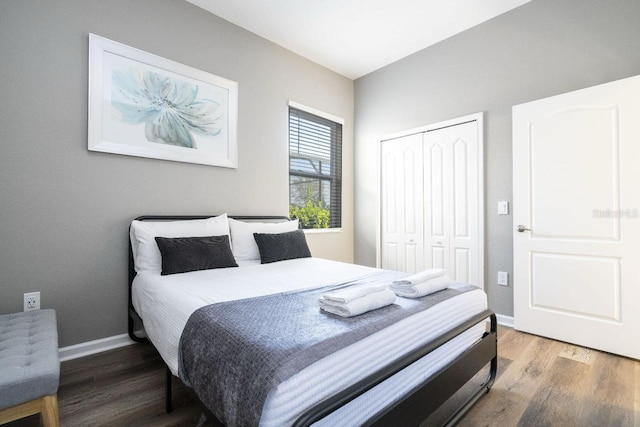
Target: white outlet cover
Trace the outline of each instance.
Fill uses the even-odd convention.
[[[23,311],[31,311],[40,309],[40,292],[32,292],[24,294],[24,302]]]

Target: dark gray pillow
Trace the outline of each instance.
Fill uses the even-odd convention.
[[[310,257],[311,256],[303,230],[295,230],[295,231],[273,234],[253,233],[258,247],[262,264],[292,259]]]
[[[224,235],[220,236],[168,238],[162,237],[154,237],[157,243],[162,257],[162,268],[161,275],[167,275],[202,270],[231,267],[238,267],[230,247],[229,236]]]

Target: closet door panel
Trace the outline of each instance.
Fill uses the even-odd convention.
[[[480,183],[478,179],[478,122],[470,122],[448,128],[448,137],[451,146],[452,166],[452,206],[453,220],[450,244],[450,253],[454,263],[452,270],[454,280],[475,285],[480,285],[481,281],[479,277],[479,223],[480,219],[479,206]]]
[[[426,167],[424,175],[425,186],[424,193],[425,250],[427,259],[431,260],[431,264],[426,268],[440,268],[450,271],[449,244],[451,218],[450,201],[451,187],[450,183],[451,157],[445,134],[441,132],[427,132],[424,137],[425,145],[424,163]]]
[[[425,170],[425,243],[428,257],[434,263],[429,267],[445,269],[455,281],[480,285],[478,252],[479,238],[479,190],[481,183],[478,179],[478,126],[476,121],[466,123],[425,132],[425,165],[430,165],[430,170]]]
[[[446,252],[446,248],[442,246],[432,246],[431,249],[431,265],[427,268],[437,268],[446,269],[445,260]]]
[[[423,162],[422,134],[418,134],[381,142],[381,208],[382,222],[381,267],[384,268],[414,273],[425,269],[424,249],[423,200]]]
[[[398,252],[398,243],[388,242],[384,244],[383,251],[383,265],[385,265],[384,269],[385,268],[392,270],[400,270],[400,258]]]
[[[453,225],[453,236],[456,238],[469,238],[469,206],[468,157],[469,143],[464,139],[458,138],[452,143],[453,189],[453,214],[454,218]],[[455,137],[455,134],[451,136]]]
[[[426,180],[427,194],[425,201],[425,212],[430,223],[429,234],[431,238],[439,238],[444,239],[445,235],[445,224],[444,219],[445,215],[444,208],[444,196],[445,192],[444,187],[444,147],[437,142],[428,147],[430,159],[425,162],[431,169],[424,172],[428,176]]]
[[[470,250],[465,248],[454,248],[454,265],[453,269],[454,273],[454,277],[456,281],[464,283],[470,283]]]

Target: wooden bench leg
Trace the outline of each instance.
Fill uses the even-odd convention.
[[[57,394],[53,395],[42,397],[42,403],[41,416],[44,427],[59,427],[59,416]]]
[[[7,408],[0,410],[0,424],[4,424],[19,419],[39,413],[41,410],[41,399],[37,399],[30,401]]]
[[[59,427],[59,418],[57,394],[47,396],[7,408],[0,411],[0,424],[3,424],[36,414],[41,413],[41,417],[44,427]]]

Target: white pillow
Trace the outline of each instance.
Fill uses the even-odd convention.
[[[231,233],[232,249],[236,261],[260,260],[260,256],[258,247],[253,235],[253,233],[259,233],[274,234],[298,230],[298,219],[283,222],[275,223],[245,222],[236,220],[229,218],[229,224]]]
[[[229,225],[226,213],[215,217],[201,220],[167,221],[168,222],[152,221],[132,221],[130,233],[135,270],[139,273],[146,270],[157,271],[161,271],[162,265],[161,255],[154,237],[205,237],[212,236],[229,235]]]

